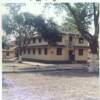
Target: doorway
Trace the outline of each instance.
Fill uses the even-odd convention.
[[[73,50],[69,50],[69,59],[70,61],[74,61],[75,59],[74,51]]]

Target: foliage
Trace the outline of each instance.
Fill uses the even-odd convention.
[[[8,36],[2,36],[2,48],[4,49],[8,49],[9,48],[9,44],[10,40]]]
[[[93,3],[83,3],[85,4],[79,3],[73,5],[75,6],[71,6],[71,5],[67,3],[68,4],[66,4],[71,14],[72,15],[78,30],[82,35],[82,36],[86,38],[89,43],[91,50],[91,51],[93,54],[97,54],[98,42],[99,28],[99,4]],[[93,19],[95,32],[94,35],[91,35],[91,34],[88,29],[89,29],[89,25],[91,24],[91,19]]]
[[[57,25],[51,20],[46,20],[42,17],[40,16],[36,16],[34,19],[33,24],[34,22],[34,26],[37,32],[39,32],[39,33],[44,39],[45,40],[51,44],[54,43],[54,44],[58,41],[60,33],[57,29]]]
[[[93,54],[97,54],[98,43],[99,27],[99,4],[97,3],[75,3],[71,4],[67,3],[62,3],[64,4],[59,4],[55,5],[57,4],[53,5],[57,7],[57,9],[62,9],[58,11],[61,13],[61,10],[64,9],[67,13],[67,14],[64,25],[66,25],[66,27],[68,26],[70,30],[74,30],[75,32],[75,26],[76,28],[79,32],[89,43],[91,51]],[[95,29],[94,35],[92,35],[93,33],[91,34],[89,30],[92,23],[93,25],[94,23],[94,31]]]

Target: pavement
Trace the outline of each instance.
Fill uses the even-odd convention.
[[[62,71],[52,71],[46,72],[48,71],[43,72],[33,73],[24,73],[18,74],[14,73],[8,74],[10,73],[3,73],[3,74],[2,95],[3,93],[2,98],[4,100],[100,100],[99,87],[99,79],[98,75],[97,75],[90,73],[83,72],[83,70],[79,71],[80,70],[71,71],[73,70],[64,70]]]
[[[31,72],[44,71],[48,71],[63,70],[85,70],[86,72],[87,66],[86,64],[50,64],[40,63],[34,62],[24,61],[21,63],[14,62],[6,63],[8,62],[4,63],[3,64],[3,73],[13,73],[17,72],[15,73],[26,72]]]

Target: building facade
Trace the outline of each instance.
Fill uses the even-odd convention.
[[[44,41],[41,37],[42,36],[35,36],[33,37],[28,45],[22,49],[22,58],[23,60],[36,61],[40,62],[53,63],[62,63],[79,62],[87,62],[88,55],[89,45],[87,41],[79,34],[69,33],[61,35],[61,37],[58,43],[54,46],[49,45],[48,42]]]
[[[16,58],[16,45],[15,41],[12,41],[9,45],[8,43],[8,47],[2,49],[2,58],[5,59],[9,59]]]

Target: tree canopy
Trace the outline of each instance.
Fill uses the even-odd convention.
[[[10,4],[10,6],[8,3],[7,7],[9,7],[9,10],[10,14],[8,15],[3,15],[2,20],[2,25],[3,29],[6,33],[7,34],[13,34],[16,38],[18,43],[16,43],[20,46],[25,44],[26,43],[29,43],[25,41],[28,39],[30,39],[33,35],[33,34],[35,31],[40,35],[44,38],[43,39],[47,41],[48,43],[53,45],[54,44],[59,40],[59,36],[60,32],[57,30],[57,26],[51,19],[47,20],[41,16],[35,16],[30,13],[26,12],[19,12],[21,6],[19,5]],[[24,41],[24,44],[21,43],[23,42],[22,41]],[[16,14],[15,12],[16,10]]]
[[[54,4],[54,6],[56,6],[59,11],[58,11],[60,15],[62,9],[64,9],[67,13],[67,14],[64,25],[66,25],[66,28],[68,25],[69,29],[74,30],[78,29],[76,30],[79,31],[79,32],[89,43],[91,50],[92,53],[97,54],[98,43],[99,27],[99,4],[97,3],[72,3],[74,4],[67,3],[64,3],[60,4]],[[93,34],[92,36],[93,32],[92,33],[89,31],[91,24],[94,24],[94,36]]]
[[[98,46],[98,42],[99,28],[99,4],[95,3],[80,3],[74,4],[74,7],[67,3],[66,5],[68,8],[71,14],[72,15],[78,30],[82,36],[86,38],[90,45],[91,51],[93,54],[97,54],[98,50],[97,52]],[[89,25],[91,24],[91,19],[93,20],[94,24],[94,28],[95,30],[94,35],[91,34],[88,29],[89,29]]]
[[[31,38],[33,32],[35,31],[45,39],[49,44],[53,44],[57,42],[59,39],[60,32],[58,31],[57,26],[53,21],[54,20],[47,20],[41,16],[35,16],[27,12],[22,13],[18,13],[18,11],[18,10],[20,7],[21,6],[12,7],[14,6],[10,6],[11,8],[13,7],[15,9],[14,11],[13,9],[10,9],[10,13],[11,11],[10,15],[4,15],[2,19],[3,28],[6,33],[9,34],[14,34],[17,38],[20,44],[22,40],[23,42],[23,37]],[[53,5],[57,7],[57,9],[60,8],[59,14],[61,13],[61,9],[64,9],[67,13],[67,17],[65,16],[66,17],[64,25],[66,25],[66,28],[67,26],[69,30],[77,31],[89,42],[92,54],[93,53],[97,53],[98,43],[99,25],[99,4],[97,3],[77,3],[71,4],[67,3],[63,3],[61,4],[55,4]],[[94,25],[94,31],[95,29],[94,35],[91,34],[89,30],[90,28],[91,23],[95,24]],[[19,8],[17,9],[15,8],[17,7]],[[17,12],[16,14],[15,11],[16,10]]]

